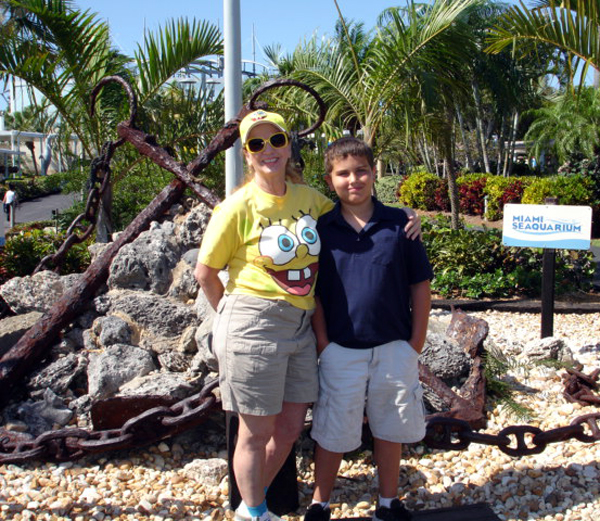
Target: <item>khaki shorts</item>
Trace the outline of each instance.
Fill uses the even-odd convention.
[[[274,415],[281,412],[283,402],[312,403],[318,398],[318,378],[316,344],[310,321],[313,312],[300,309],[284,301],[264,299],[252,296],[231,294],[223,297],[219,303],[213,327],[213,341],[214,351],[219,363],[219,378],[223,408],[229,411],[258,416]]]
[[[313,409],[313,424],[311,435],[325,450],[338,453],[353,451],[360,446],[365,408],[371,431],[375,438],[396,443],[413,443],[421,440],[425,434],[425,425],[423,393],[418,374],[418,353],[405,341],[396,341],[369,349],[349,349],[332,342],[322,352],[319,361],[319,375],[320,391],[318,400]]]

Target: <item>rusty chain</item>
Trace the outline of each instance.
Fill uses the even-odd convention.
[[[74,219],[67,230],[65,239],[57,251],[44,257],[35,268],[34,273],[47,269],[58,270],[70,248],[75,244],[85,241],[94,231],[100,202],[110,182],[111,173],[110,162],[116,148],[122,144],[123,140],[105,142],[100,155],[93,159],[90,165],[89,190],[86,206],[83,212]]]
[[[45,458],[54,461],[70,461],[87,455],[106,451],[136,447],[165,439],[201,423],[217,403],[217,398],[212,392],[218,384],[218,378],[206,383],[201,391],[176,403],[170,407],[162,406],[151,408],[125,422],[120,429],[110,429],[98,431],[90,431],[79,428],[67,428],[43,433],[33,440],[13,435],[8,431],[0,431],[0,464],[21,464],[27,461]]]
[[[536,427],[524,425],[516,425],[502,429],[497,435],[482,433],[473,430],[468,422],[454,418],[438,417],[433,417],[428,420],[425,443],[432,448],[451,450],[464,450],[472,443],[497,446],[505,454],[516,457],[542,453],[548,444],[574,439],[587,443],[592,443],[600,440],[600,412],[581,416],[574,419],[569,426],[561,427],[544,431]],[[585,424],[589,429],[590,433],[586,433]]]
[[[182,400],[169,407],[163,406],[151,408],[126,421],[120,429],[110,429],[98,431],[89,431],[78,428],[68,428],[44,433],[32,440],[17,437],[13,439],[10,432],[4,431],[0,433],[0,464],[19,463],[44,458],[56,461],[74,460],[89,454],[134,447],[162,440],[200,423],[218,401],[212,392],[219,383],[216,379],[206,384],[200,392]],[[574,439],[586,443],[593,443],[600,440],[600,412],[578,416],[569,425],[544,431],[536,427],[525,425],[517,425],[504,428],[497,434],[482,433],[472,429],[467,421],[435,415],[428,417],[426,435],[424,441],[431,448],[449,450],[464,450],[472,443],[495,446],[508,455],[516,457],[542,453],[549,444]],[[600,373],[597,369],[589,376],[574,371],[575,375],[589,385],[594,384]]]
[[[464,450],[472,443],[476,443],[496,446],[503,452],[513,457],[531,455],[543,452],[548,444],[573,439],[588,443],[592,443],[600,440],[600,412],[580,416],[574,419],[569,426],[560,427],[546,431],[532,426],[522,425],[510,426],[502,430],[496,435],[478,432],[472,429],[468,422],[463,420],[433,415],[428,418],[425,441],[427,445],[433,448],[452,450]],[[589,376],[574,369],[566,368],[567,375],[563,377],[565,384],[564,396],[569,400],[584,405],[600,405],[600,397],[593,395],[592,390],[598,389],[598,379],[600,375],[600,370],[596,369]],[[589,428],[590,433],[586,433],[585,425]]]
[[[76,459],[89,454],[132,447],[159,441],[200,423],[217,401],[212,391],[218,383],[214,380],[206,385],[200,392],[169,407],[165,406],[151,408],[125,422],[120,429],[93,431],[77,428],[68,428],[44,433],[32,440],[6,431],[0,432],[0,463],[19,463],[42,458],[64,461]],[[519,456],[541,453],[548,444],[573,439],[588,443],[600,440],[600,412],[577,417],[569,426],[544,431],[533,426],[509,426],[496,435],[477,432],[464,420],[435,415],[428,418],[425,442],[432,448],[455,450],[466,449],[472,442],[496,446],[508,455]],[[51,264],[57,269],[70,247],[87,239],[93,231],[101,199],[110,182],[110,162],[115,150],[126,141],[122,139],[105,143],[99,156],[92,161],[90,168],[90,190],[84,212],[75,219],[67,230],[67,238],[56,253],[45,257],[36,268],[35,272],[45,269]],[[567,369],[564,394],[567,399],[585,405],[600,405],[600,399],[591,392],[598,389],[599,369],[588,376],[573,369]],[[302,88],[314,96],[319,105],[320,115],[316,124],[300,132],[299,136],[307,135],[322,123],[326,108],[320,97],[311,88],[294,81],[281,79],[266,83],[254,93],[249,106],[254,107],[260,94],[271,88],[288,85]],[[116,80],[124,86],[130,98],[130,118],[125,127],[133,129],[137,108],[135,96],[130,86],[121,77],[107,77],[92,92],[92,103],[104,84]],[[198,162],[206,161],[203,155]],[[194,171],[195,163],[190,166]],[[76,229],[83,233],[77,234]]]

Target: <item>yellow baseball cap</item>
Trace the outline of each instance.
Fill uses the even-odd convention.
[[[268,123],[272,124],[284,132],[288,133],[285,121],[282,116],[276,113],[262,110],[257,110],[250,113],[244,117],[239,126],[240,134],[242,145],[246,143],[247,136],[252,129],[259,124]]]

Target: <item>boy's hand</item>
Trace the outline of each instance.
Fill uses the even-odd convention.
[[[404,229],[408,238],[413,240],[418,239],[422,239],[421,220],[420,216],[411,208],[404,207],[403,209],[407,216],[409,220]]]

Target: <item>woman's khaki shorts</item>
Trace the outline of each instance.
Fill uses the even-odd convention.
[[[400,340],[368,349],[351,349],[332,342],[322,352],[319,361],[319,371],[320,391],[318,400],[313,409],[313,424],[311,436],[323,448],[332,452],[351,452],[360,446],[365,409],[373,437],[386,441],[398,443],[413,443],[421,440],[425,434],[424,409],[418,371],[418,355],[408,342]]]
[[[263,416],[281,413],[282,402],[311,403],[318,398],[318,381],[316,344],[310,321],[313,311],[299,309],[284,301],[264,299],[246,295],[225,295],[219,303],[213,327],[213,348],[219,363],[219,375],[222,403],[225,410],[246,414]]]

